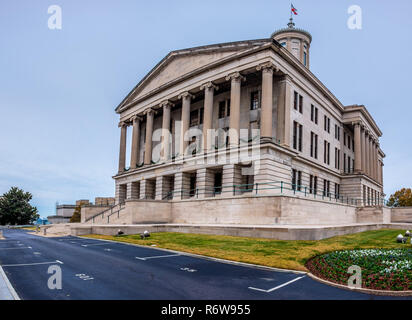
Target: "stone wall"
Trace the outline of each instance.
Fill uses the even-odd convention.
[[[285,224],[323,225],[328,224],[334,225],[356,223],[356,207],[326,201],[296,197],[280,196],[237,196],[229,198],[216,198],[204,200],[199,199],[165,202],[136,200],[138,201],[126,201],[126,210],[120,214],[124,216],[132,216],[132,223],[173,223],[218,224],[264,225]]]
[[[83,223],[89,218],[95,215],[108,209],[110,209],[111,206],[82,206],[81,209],[81,222]]]
[[[397,208],[392,208],[391,217],[391,221],[394,222],[399,222],[412,223],[412,207],[401,207]]]

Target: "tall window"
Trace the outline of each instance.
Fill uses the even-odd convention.
[[[302,146],[303,130],[303,126],[295,121],[294,120],[293,127],[293,148],[299,151],[302,151]]]
[[[294,190],[301,191],[302,177],[302,172],[295,169],[292,169],[292,189]]]
[[[336,138],[339,142],[340,140],[340,128],[336,123],[335,126],[335,140]]]
[[[339,171],[340,167],[340,150],[337,148],[335,148],[335,169],[338,169]]]
[[[348,160],[346,161],[348,161],[347,165],[348,171],[348,173],[351,173],[351,158],[352,157],[348,156]]]
[[[325,140],[324,143],[324,163],[329,165],[330,163],[330,143]]]
[[[316,107],[312,104],[311,107],[311,121],[314,122],[316,123],[314,124],[318,124],[318,108]]]
[[[300,95],[295,91],[294,92],[294,109],[300,112],[301,113],[303,113],[303,97]]]
[[[315,194],[316,196],[317,192],[317,183],[318,177],[313,175],[310,175],[310,186],[309,190],[310,194]]]
[[[317,159],[318,155],[318,135],[317,135],[313,132],[311,132],[311,144],[310,155],[316,159]]]
[[[344,146],[346,146],[346,132],[344,132]]]
[[[330,132],[330,118],[325,115],[324,118],[324,130],[328,132],[329,134]]]
[[[329,196],[330,194],[330,181],[329,181],[325,179],[324,178],[323,195],[325,196]]]
[[[251,92],[250,109],[253,110],[258,110],[256,109],[260,108],[260,96],[259,91],[254,91],[252,92]]]
[[[227,117],[231,116],[230,115],[230,99],[222,101],[219,102],[219,119]]]
[[[335,199],[339,199],[340,197],[340,184],[335,183]]]
[[[346,154],[345,152],[343,157],[344,161],[344,166],[343,170],[346,174],[347,170],[347,165],[346,158]]]

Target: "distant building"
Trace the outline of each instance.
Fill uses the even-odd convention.
[[[82,206],[80,207],[87,206],[107,206],[114,205],[116,199],[109,197],[95,197],[95,204],[91,204],[89,200],[77,200],[75,205],[70,204],[56,205],[56,215],[50,216],[47,217],[51,224],[69,223],[71,218],[77,206]]]

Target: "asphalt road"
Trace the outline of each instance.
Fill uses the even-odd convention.
[[[72,237],[46,238],[33,235],[23,230],[4,230],[5,240],[0,240],[0,264],[21,299],[56,299],[60,300],[71,299],[81,300],[110,299],[150,299],[161,300],[211,299],[215,300],[226,299],[321,299],[390,299],[390,297],[373,296],[339,289],[322,284],[303,274],[271,271],[219,262],[183,255],[178,255],[165,251],[122,244]],[[61,267],[62,281],[62,289],[48,289],[49,278],[53,275],[48,273],[49,266],[57,266]]]

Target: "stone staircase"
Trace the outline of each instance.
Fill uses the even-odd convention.
[[[122,204],[118,204],[93,216],[89,218],[84,222],[87,224],[95,224],[99,225],[110,224],[131,224],[131,216],[126,214],[125,213],[125,205],[123,202]]]

